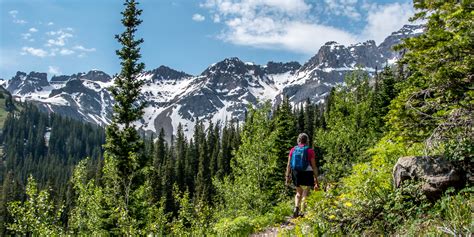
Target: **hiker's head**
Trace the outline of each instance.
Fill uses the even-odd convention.
[[[297,142],[299,144],[307,144],[309,139],[308,140],[308,135],[305,133],[300,133],[298,137]]]

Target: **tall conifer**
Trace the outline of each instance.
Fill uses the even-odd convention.
[[[140,153],[144,147],[144,143],[133,123],[141,118],[143,114],[144,103],[138,101],[143,81],[137,80],[137,76],[144,70],[144,64],[138,61],[141,57],[139,45],[143,42],[143,39],[136,39],[136,35],[137,28],[142,22],[139,17],[143,11],[137,8],[138,3],[134,0],[126,0],[124,4],[125,9],[122,13],[123,17],[121,21],[125,28],[124,33],[114,36],[123,47],[115,52],[121,60],[121,71],[115,78],[114,84],[110,90],[115,102],[113,109],[112,123],[107,127],[106,132],[105,156],[104,175],[106,179],[106,188],[109,193],[115,193],[109,201],[111,212],[112,222],[116,223],[121,227],[121,231],[131,234],[132,217],[130,203],[133,192],[140,184],[136,183],[136,178],[140,175],[141,167],[143,157]]]

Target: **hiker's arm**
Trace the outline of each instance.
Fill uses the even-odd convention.
[[[319,189],[318,174],[319,176],[318,171],[318,167],[317,169],[315,159],[316,158],[310,160],[310,161],[313,171],[313,172],[315,187],[313,188],[318,189]]]
[[[291,151],[289,157],[288,155],[288,160],[286,169],[285,176],[286,178],[290,177],[290,169],[291,155]]]

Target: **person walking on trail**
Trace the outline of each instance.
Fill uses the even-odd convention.
[[[301,203],[303,203],[303,209],[305,205],[305,199],[312,187],[315,190],[319,190],[318,174],[318,170],[316,166],[315,158],[315,153],[313,149],[308,146],[309,139],[307,134],[301,133],[298,137],[297,141],[298,145],[292,148],[289,154],[286,172],[286,184],[289,185],[291,180],[296,188],[295,207],[293,213],[293,217],[298,217],[304,210],[300,210]],[[305,190],[302,186],[306,186]]]

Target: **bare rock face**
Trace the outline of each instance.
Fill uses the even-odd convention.
[[[452,187],[459,188],[463,186],[465,182],[462,169],[451,162],[441,157],[421,156],[400,157],[393,169],[393,173],[394,185],[396,188],[400,187],[405,180],[413,180],[422,182],[422,191],[429,199],[433,200],[439,198],[447,188]]]

